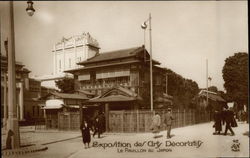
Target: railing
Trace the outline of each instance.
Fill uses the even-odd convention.
[[[130,87],[131,86],[130,83],[112,83],[110,84],[103,84],[95,85],[97,84],[89,85],[85,85],[80,87],[80,89],[96,89],[111,88],[115,86],[115,85],[119,85],[125,87]]]

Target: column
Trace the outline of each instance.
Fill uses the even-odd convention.
[[[53,51],[53,74],[56,74],[56,64],[57,66],[56,57],[56,51],[55,46],[54,44]]]
[[[20,112],[20,113],[19,117],[21,121],[22,120],[24,119],[24,105],[23,96],[24,98],[23,93],[23,85],[22,80],[19,84],[20,89],[19,94],[19,104],[20,110],[19,108]]]
[[[76,65],[77,61],[77,57],[76,44],[76,38],[74,38],[74,52],[75,56],[74,63],[74,68],[77,68],[77,63]]]
[[[65,42],[63,40],[63,72],[65,69]]]
[[[106,127],[106,132],[110,131],[109,130],[109,105],[107,102],[105,105],[105,113]]]
[[[9,12],[10,10],[10,18],[9,22],[10,27],[9,36],[8,34],[9,39],[8,44],[9,42],[8,49],[8,115],[7,132],[13,132],[13,135],[11,141],[12,149],[15,149],[20,147],[20,137],[18,121],[17,117],[17,113],[16,94],[16,77],[15,58],[15,47],[14,22],[14,18],[13,1],[10,1],[9,3],[10,7]]]
[[[7,79],[6,72],[2,73],[4,74],[4,114],[3,125],[6,130],[6,128],[8,115],[8,111],[7,100],[7,81],[6,77]]]

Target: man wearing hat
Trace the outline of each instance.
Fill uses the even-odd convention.
[[[171,138],[170,134],[171,130],[172,122],[173,119],[172,112],[171,108],[169,108],[168,107],[167,112],[165,119],[165,123],[167,128],[167,139]]]

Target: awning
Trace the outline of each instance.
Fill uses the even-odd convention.
[[[58,99],[54,99],[52,100],[47,100],[44,107],[42,108],[45,109],[59,109],[63,107],[63,101]]]

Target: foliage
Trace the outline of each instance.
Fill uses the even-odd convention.
[[[55,81],[56,85],[60,90],[62,93],[73,93],[74,91],[74,79],[72,78],[65,78]]]
[[[199,90],[198,84],[194,81],[190,79],[186,79],[169,69],[167,69],[168,75],[168,91],[169,95],[172,95],[173,97],[174,106],[180,108],[195,108],[195,106],[192,101],[193,98],[198,94]]]
[[[248,54],[239,52],[240,53],[236,53],[232,56],[228,57],[225,61],[225,63],[222,71],[223,75],[224,82],[224,88],[226,89],[226,93],[228,97],[230,100],[228,101],[233,101],[237,103],[239,106],[243,106],[241,105],[246,104],[247,106],[248,98]]]

